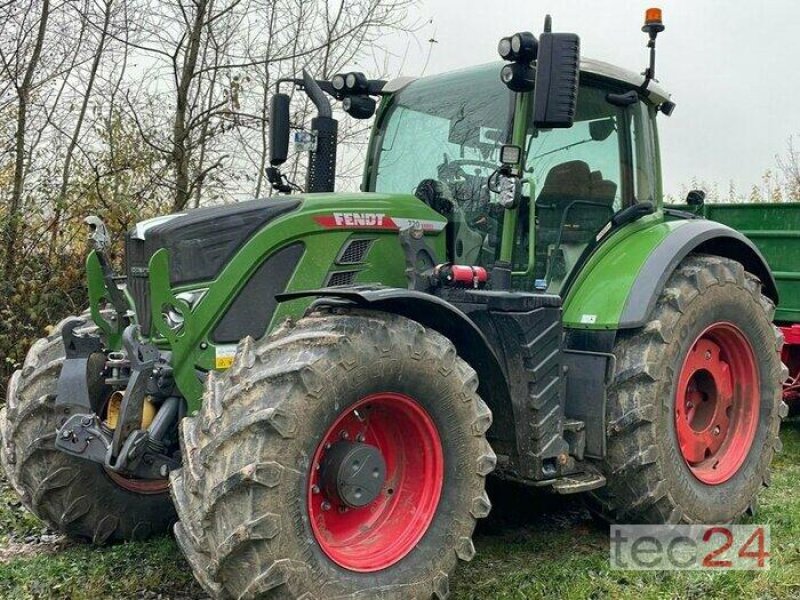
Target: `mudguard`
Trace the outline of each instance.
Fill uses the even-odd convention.
[[[719,223],[700,219],[665,221],[656,218],[646,219],[608,239],[587,262],[567,294],[564,304],[564,326],[573,329],[610,330],[638,328],[645,324],[668,278],[680,262],[692,252],[714,255],[738,261],[749,271],[761,279],[765,295],[777,303],[778,295],[776,284],[765,259],[752,242],[739,232]]]
[[[459,354],[478,371],[479,379],[483,380],[482,374],[492,372],[502,374],[501,363],[490,343],[483,333],[467,315],[447,301],[431,294],[407,289],[378,286],[357,286],[344,288],[331,288],[283,293],[276,296],[278,302],[310,297],[343,299],[358,306],[405,316],[435,330],[449,338],[455,345]]]
[[[341,302],[373,310],[402,315],[437,331],[452,341],[458,354],[477,372],[480,385],[479,393],[492,411],[495,419],[490,434],[510,443],[515,443],[515,436],[509,385],[500,359],[493,346],[478,326],[465,314],[455,306],[443,299],[427,293],[402,288],[386,287],[377,285],[319,289],[284,293],[276,297],[279,302],[308,298],[317,298],[314,304],[335,304]]]

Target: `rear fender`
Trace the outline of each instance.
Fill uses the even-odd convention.
[[[683,220],[665,221],[655,216],[628,227],[604,242],[586,263],[567,294],[564,303],[564,326],[571,329],[606,330],[630,329],[644,326],[669,277],[681,261],[691,253],[710,254],[738,261],[749,271],[761,279],[765,295],[777,303],[778,295],[775,281],[765,260],[754,244],[739,232],[716,222],[704,220]]]
[[[756,246],[741,233],[724,225],[711,221],[698,220],[690,222],[674,231],[650,254],[639,273],[628,297],[621,316],[620,328],[636,328],[645,324],[655,305],[667,280],[682,260],[692,253],[699,253],[727,258],[741,263],[747,271],[757,276],[761,280],[763,293],[777,305],[778,295],[775,280],[766,261]]]

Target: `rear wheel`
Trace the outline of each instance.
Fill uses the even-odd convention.
[[[484,489],[486,477],[497,461],[485,438],[492,414],[477,394],[477,377],[446,338],[412,321],[397,316],[356,311],[348,314],[316,314],[284,327],[258,345],[248,338],[241,343],[232,369],[210,377],[200,414],[183,422],[184,467],[173,475],[173,491],[180,518],[175,533],[198,579],[211,594],[220,598],[331,598],[335,597],[444,598],[449,594],[448,578],[458,559],[470,560],[475,552],[471,539],[476,520],[487,515],[491,507]]]
[[[127,478],[107,470],[99,464],[68,455],[56,449],[54,442],[60,416],[55,407],[57,383],[65,355],[60,324],[51,336],[38,340],[28,353],[22,369],[14,373],[8,385],[7,405],[0,412],[0,456],[9,480],[26,506],[52,528],[72,536],[97,543],[141,539],[168,531],[175,518],[166,480],[148,481]],[[82,329],[88,332],[97,330],[91,325]]]
[[[642,330],[620,334],[615,350],[618,368],[608,398],[609,421],[607,457],[602,466],[609,485],[591,494],[592,506],[605,519],[620,522],[730,522],[755,505],[757,493],[769,480],[769,468],[774,452],[780,448],[779,425],[787,410],[780,393],[785,370],[778,356],[783,340],[771,321],[774,305],[761,294],[761,282],[733,260],[707,256],[689,256],[671,276],[649,322]]]

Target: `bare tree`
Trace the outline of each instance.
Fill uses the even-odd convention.
[[[69,141],[61,171],[61,183],[58,197],[55,203],[54,215],[52,221],[49,251],[51,257],[55,251],[62,211],[67,199],[67,193],[70,179],[73,156],[80,139],[90,101],[93,96],[95,83],[108,39],[111,22],[114,0],[102,0],[102,23],[81,101],[80,106]],[[93,17],[88,11],[78,13],[80,19],[85,22]]]
[[[785,194],[788,200],[795,201],[800,201],[800,152],[794,147],[794,136],[790,136],[787,142],[786,154],[782,156],[777,156],[777,165],[784,178]]]
[[[24,43],[24,38],[27,34],[25,18],[18,31],[22,36],[22,41],[12,56],[7,56],[5,52],[0,53],[0,67],[15,88],[17,103],[15,140],[15,154],[13,184],[10,200],[5,217],[5,271],[6,275],[12,272],[15,261],[19,222],[19,211],[22,201],[25,177],[25,140],[30,97],[35,82],[34,77],[38,68],[47,30],[47,26],[51,10],[50,0],[42,0],[39,12],[38,24],[35,28],[36,32],[30,45],[30,53],[23,67],[28,49]],[[12,4],[8,9],[13,10]]]
[[[167,156],[173,169],[169,180],[161,183],[174,191],[173,210],[182,210],[192,198],[195,207],[207,193],[232,198],[263,192],[267,152],[267,107],[276,80],[307,68],[319,77],[328,78],[339,69],[378,51],[380,37],[388,30],[405,27],[410,0],[341,0],[337,2],[292,0],[183,0],[173,3],[145,2],[139,38],[135,43],[135,50],[150,57],[152,80],[161,83],[150,86],[150,92],[161,99],[161,109],[169,107],[169,136],[165,126],[140,130],[150,146]],[[307,104],[298,99],[294,123],[301,127],[310,115]],[[130,109],[137,119],[142,107],[131,102]]]

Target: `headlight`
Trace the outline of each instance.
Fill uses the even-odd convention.
[[[176,306],[168,305],[162,309],[162,317],[170,329],[177,330],[181,328],[185,321],[185,315]],[[178,293],[176,298],[187,303],[191,311],[207,292],[209,289],[201,289]]]
[[[182,327],[185,321],[185,317],[178,309],[178,308],[167,304],[162,312],[162,316],[168,327],[173,330],[177,330]]]
[[[331,82],[333,88],[337,91],[342,91],[345,87],[346,82],[345,80],[345,76],[341,74],[336,74],[333,78]]]
[[[368,85],[368,81],[365,75],[359,72],[354,72],[346,74],[345,83],[348,94],[362,94],[367,92]]]
[[[374,115],[376,108],[376,101],[372,98],[368,96],[348,96],[343,100],[342,105],[343,109],[351,116],[357,119],[368,119]]]
[[[535,81],[535,70],[527,64],[517,63],[515,62],[504,66],[501,71],[501,80],[509,89],[515,92],[526,92],[534,89]]]
[[[510,60],[511,50],[512,52],[511,38],[505,37],[499,41],[498,46],[498,52],[501,57],[505,60]]]
[[[527,64],[535,60],[538,54],[538,40],[531,32],[520,32],[511,36],[501,38],[498,44],[498,52],[504,60]]]

